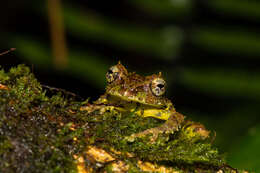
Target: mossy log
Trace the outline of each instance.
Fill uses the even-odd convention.
[[[155,127],[164,122],[151,117],[145,118],[138,116],[133,113],[121,113],[117,111],[95,112],[88,113],[80,108],[88,103],[85,101],[77,101],[75,96],[62,90],[53,92],[48,88],[44,89],[27,67],[20,65],[8,72],[0,71],[0,172],[79,172],[83,173],[92,172],[202,172],[241,172],[228,166],[223,157],[211,143],[212,141],[209,136],[206,140],[201,133],[207,132],[201,124],[188,121],[185,122],[178,132],[170,134],[161,134],[155,142],[149,141],[149,136],[137,139],[133,141],[128,141],[126,137],[138,132]]]

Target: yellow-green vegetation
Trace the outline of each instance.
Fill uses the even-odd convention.
[[[178,172],[216,172],[221,169],[226,172],[230,172],[234,171],[227,164],[216,148],[212,146],[209,139],[204,139],[191,128],[188,121],[182,126],[180,130],[173,133],[164,134],[160,134],[155,142],[150,141],[149,136],[138,138],[132,142],[127,140],[126,137],[150,128],[157,127],[166,121],[150,117],[137,116],[134,112],[128,113],[124,113],[113,110],[108,110],[102,114],[95,111],[88,113],[79,109],[87,102],[77,101],[74,97],[64,92],[53,93],[48,89],[44,89],[27,67],[20,65],[16,68],[12,68],[9,72],[0,71],[0,172],[78,172],[75,156],[83,156],[86,167],[91,167],[94,172],[111,171],[111,162],[95,164],[91,164],[91,160],[84,154],[88,146],[93,146],[100,148],[114,156],[115,161],[119,160],[128,164],[128,172],[143,172],[137,165],[137,162],[141,160],[173,168]],[[119,152],[112,152],[112,148]]]

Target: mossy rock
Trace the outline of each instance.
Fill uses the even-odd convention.
[[[202,139],[191,131],[184,125],[179,131],[172,134],[161,134],[155,142],[150,142],[149,137],[139,138],[132,142],[127,140],[126,137],[153,127],[159,126],[163,121],[151,117],[145,118],[138,116],[133,113],[122,113],[115,111],[107,111],[103,113],[96,112],[88,113],[79,109],[88,102],[78,101],[75,96],[62,90],[53,92],[50,92],[51,88],[44,88],[35,78],[28,68],[23,65],[19,65],[8,72],[0,71],[0,172],[115,172],[222,172],[235,172],[235,169],[228,166],[223,158],[215,147],[213,147],[209,139]]]

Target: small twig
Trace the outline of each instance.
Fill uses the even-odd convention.
[[[16,48],[10,48],[10,49],[1,53],[0,52],[0,56],[4,55],[16,50]]]
[[[84,99],[83,98],[76,94],[72,92],[64,90],[64,89],[53,87],[46,85],[41,84],[42,87],[45,88],[50,89],[48,90],[60,91],[68,95],[70,95],[74,97],[76,97],[80,99]]]

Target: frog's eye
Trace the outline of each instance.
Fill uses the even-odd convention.
[[[117,66],[114,66],[110,67],[110,68],[106,74],[106,79],[108,83],[110,83],[116,80],[119,76],[119,70]]]
[[[166,83],[162,78],[155,78],[151,83],[151,87],[152,93],[156,96],[160,96],[164,94],[165,93]]]

